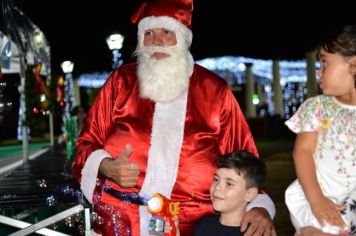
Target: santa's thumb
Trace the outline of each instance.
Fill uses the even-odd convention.
[[[124,152],[120,155],[122,159],[123,158],[126,158],[128,160],[132,152],[132,145],[130,144],[126,144]]]

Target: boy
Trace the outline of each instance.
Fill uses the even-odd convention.
[[[243,235],[240,228],[241,219],[246,210],[246,205],[254,199],[258,193],[258,190],[264,186],[266,177],[266,168],[263,161],[247,151],[236,151],[225,155],[218,159],[217,166],[213,181],[210,188],[210,195],[213,208],[219,214],[209,215],[202,219],[195,228],[193,236],[197,236],[222,235],[226,236],[231,235],[236,236]],[[171,229],[169,225],[165,231],[167,232]]]

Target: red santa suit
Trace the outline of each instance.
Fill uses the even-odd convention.
[[[95,218],[93,227],[96,234],[144,236],[149,235],[148,224],[150,216],[145,206],[135,204],[125,198],[120,199],[112,196],[102,189],[110,188],[123,192],[137,193],[141,196],[149,197],[157,193],[180,203],[179,226],[182,236],[190,236],[196,224],[204,215],[213,213],[209,195],[209,190],[215,169],[218,156],[237,150],[246,149],[257,156],[257,151],[251,133],[239,106],[226,82],[215,74],[198,65],[194,65],[192,57],[187,68],[188,88],[183,88],[168,102],[155,102],[141,95],[142,83],[137,76],[138,68],[136,64],[123,65],[114,71],[99,92],[88,114],[86,123],[78,139],[76,148],[77,154],[73,162],[73,173],[87,199],[94,204]],[[138,23],[138,45],[142,45],[145,32],[150,29],[167,29],[176,33],[177,44],[186,44],[187,52],[192,39],[191,24],[192,2],[188,0],[174,2],[163,0],[145,1],[131,19],[133,23]],[[133,151],[130,156],[130,161],[138,164],[140,173],[137,185],[132,188],[124,188],[98,174],[98,169],[102,160],[109,157],[115,159],[124,152],[126,144],[131,144]],[[274,215],[274,207],[271,200],[266,201],[257,197],[250,205],[268,208],[270,215]]]
[[[140,214],[144,214],[144,209],[135,204],[131,204],[114,197],[103,191],[103,186],[106,185],[123,192],[140,192],[144,188],[143,194],[162,193],[167,197],[180,202],[179,224],[182,235],[191,235],[193,229],[197,222],[205,215],[213,212],[209,195],[209,188],[212,181],[218,156],[236,150],[245,149],[258,156],[254,141],[245,119],[235,98],[226,82],[215,74],[198,65],[194,65],[194,69],[191,76],[188,90],[170,103],[158,103],[139,97],[139,82],[136,75],[136,64],[128,64],[117,69],[113,72],[98,94],[88,114],[85,126],[77,142],[77,154],[73,164],[73,175],[81,185],[84,195],[94,204],[97,217],[94,223],[94,230],[98,233],[105,235],[114,235],[115,231],[127,235],[139,236],[142,230],[146,229],[147,225],[142,226],[143,222],[142,215],[140,228]],[[108,157],[116,158],[125,150],[125,144],[132,144],[133,150],[129,160],[138,163],[140,170],[140,176],[137,186],[133,188],[123,188],[114,183],[109,179],[102,179],[98,173],[98,168],[103,158]]]

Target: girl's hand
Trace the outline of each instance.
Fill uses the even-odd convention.
[[[332,225],[341,227],[345,227],[346,225],[340,214],[340,211],[344,209],[345,207],[341,205],[336,204],[333,202],[328,198],[324,196],[320,197],[314,200],[316,201],[310,203],[312,211],[314,215],[317,219],[319,223],[322,227],[325,226],[325,223]]]

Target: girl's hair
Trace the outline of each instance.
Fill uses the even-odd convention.
[[[324,49],[326,52],[331,53],[337,53],[344,57],[351,57],[356,55],[356,25],[347,25],[342,28],[341,29],[331,33],[322,38],[317,47],[317,52],[319,53],[321,49]]]
[[[265,187],[266,173],[266,168],[264,162],[260,159],[249,152],[244,150],[240,151],[236,151],[225,155],[218,159],[217,168],[221,168],[234,169],[238,175],[239,175],[245,180],[247,189],[253,187],[255,187],[259,189]]]

